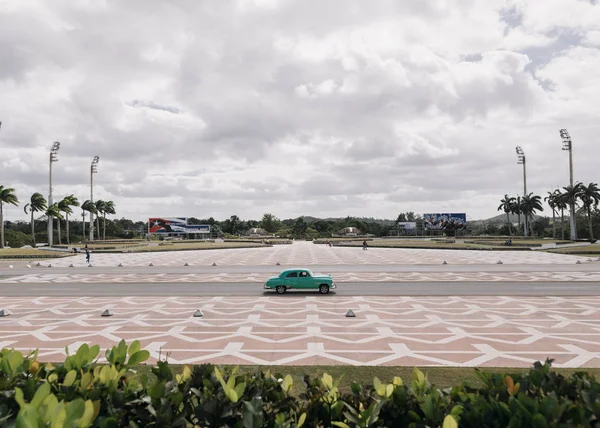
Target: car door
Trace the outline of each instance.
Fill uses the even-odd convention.
[[[297,285],[298,277],[298,272],[296,271],[292,271],[294,272],[289,272],[285,277],[285,283],[286,287],[297,288],[298,288],[298,283]]]
[[[298,288],[301,289],[307,289],[314,288],[313,279],[309,272],[302,270],[304,271],[299,271],[297,280],[298,282]]]

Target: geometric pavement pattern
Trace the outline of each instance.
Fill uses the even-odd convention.
[[[26,351],[37,348],[43,361],[63,361],[66,345],[73,352],[81,343],[98,344],[103,350],[123,339],[129,342],[137,338],[151,354],[151,360],[168,357],[171,363],[202,363],[280,365],[320,365],[489,366],[502,367],[529,366],[535,361],[553,358],[555,367],[600,367],[600,297],[571,298],[567,297],[394,297],[360,296],[327,296],[214,297],[174,297],[72,298],[66,297],[0,298],[0,307],[8,309],[11,315],[0,319],[0,346]],[[202,319],[191,316],[198,308],[204,313]],[[115,314],[111,317],[99,316],[107,308]],[[354,311],[356,318],[344,317],[349,309]]]
[[[487,282],[534,281],[559,282],[569,281],[573,282],[600,281],[600,272],[514,272],[505,272],[341,272],[331,274],[335,281],[339,283],[360,281],[369,282],[437,282],[486,281]],[[8,279],[0,280],[0,283],[174,283],[243,283],[252,282],[263,283],[274,273],[217,273],[213,274],[197,273],[138,273],[118,274],[106,273],[90,274],[86,273],[68,274],[43,274],[39,273],[12,277]]]
[[[573,264],[578,261],[587,262],[588,258],[534,251],[497,251],[373,248],[363,252],[362,248],[343,247],[334,247],[302,241],[289,244],[263,248],[254,248],[207,250],[197,250],[169,252],[123,253],[92,253],[91,260],[93,266],[109,266],[114,267],[121,263],[126,266],[147,266],[151,263],[157,266],[182,266],[187,263],[193,266],[209,266],[215,263],[219,266],[274,266],[277,262],[285,266],[324,265],[406,265],[441,264],[445,261],[450,264],[495,264],[499,259],[505,264]],[[75,256],[45,261],[55,267],[68,267],[71,263],[76,267],[86,267],[85,255],[80,254]]]

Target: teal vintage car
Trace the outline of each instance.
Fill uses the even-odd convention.
[[[283,294],[288,290],[307,290],[312,289],[317,290],[322,294],[327,294],[332,289],[337,288],[330,274],[328,275],[314,274],[311,270],[302,268],[295,268],[291,269],[286,269],[277,276],[269,278],[264,285],[264,289],[274,290],[279,294]]]

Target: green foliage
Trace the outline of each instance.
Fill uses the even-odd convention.
[[[31,245],[31,235],[18,231],[8,229],[5,232],[5,240],[8,244],[9,247],[14,248],[19,248],[25,245]]]
[[[567,378],[551,371],[551,361],[536,363],[530,371],[512,375],[476,371],[484,386],[477,389],[465,384],[442,390],[430,385],[426,374],[415,368],[409,383],[396,376],[390,384],[375,377],[372,385],[352,384],[350,393],[341,393],[336,380],[326,373],[321,378],[304,377],[304,393],[292,396],[293,378],[277,373],[239,374],[237,368],[231,369],[203,365],[192,368],[185,366],[181,374],[174,374],[166,361],[159,361],[152,369],[155,380],[151,382],[146,375],[132,376],[132,369],[149,358],[149,353],[141,348],[139,340],[128,345],[123,341],[105,352],[107,364],[98,364],[99,346],[82,345],[73,355],[68,352],[63,365],[42,364],[37,359],[37,351],[25,356],[14,350],[3,349],[0,354],[0,426],[33,427],[147,427],[246,427],[293,428],[305,426],[316,427],[438,427],[447,428],[468,427],[537,427],[598,426],[600,410],[600,383],[585,373],[579,372]]]

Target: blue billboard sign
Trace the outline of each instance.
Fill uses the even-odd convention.
[[[467,224],[466,213],[431,213],[427,214],[424,214],[424,226],[425,230],[460,230],[465,229]]]

